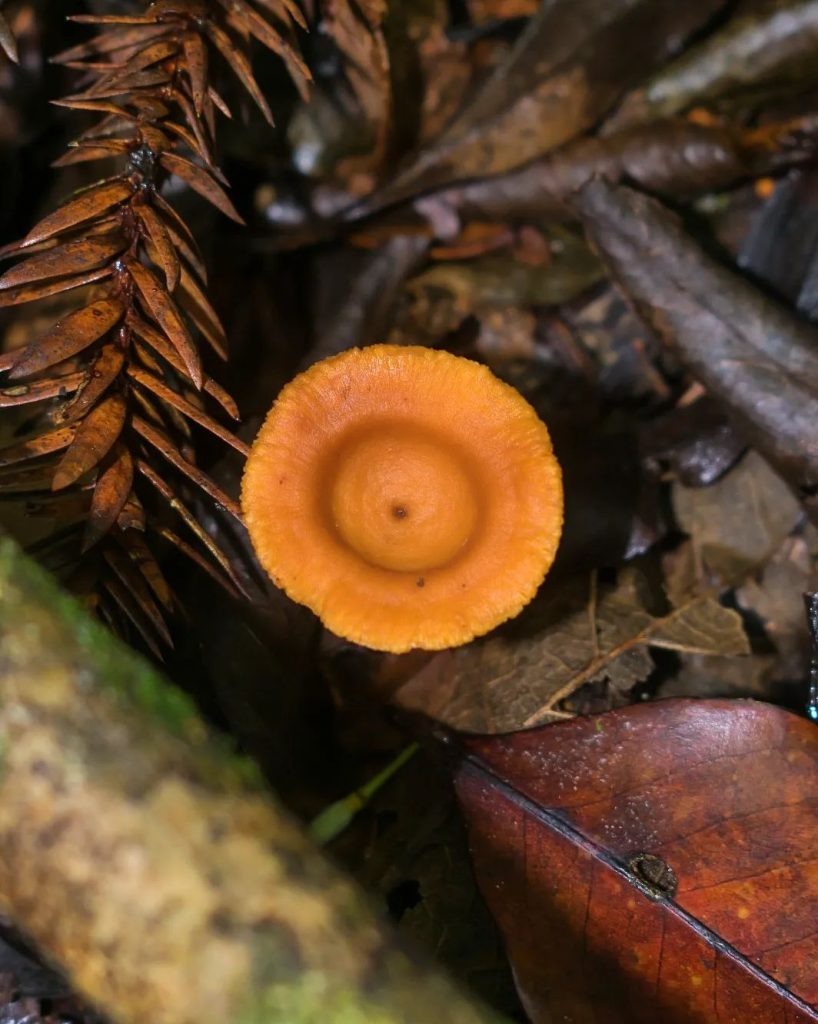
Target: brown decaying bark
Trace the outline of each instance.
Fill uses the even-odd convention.
[[[185,699],[90,618],[7,540],[0,539],[0,894],[3,907],[48,956],[64,967],[77,987],[117,1021],[194,1024],[422,1024],[445,1020],[454,1024],[486,1024],[497,1019],[459,994],[453,985],[397,948],[360,891],[330,866],[247,767],[212,736]]]

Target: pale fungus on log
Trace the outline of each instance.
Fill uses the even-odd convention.
[[[462,995],[453,984],[400,949],[356,886],[334,869],[259,781],[250,765],[232,754],[206,727],[190,703],[67,596],[8,539],[0,540],[0,907],[33,939],[42,953],[65,969],[74,985],[119,1024],[405,1024],[499,1024],[497,1017]]]
[[[441,351],[415,346],[377,345],[348,351],[314,365],[283,388],[252,447],[243,481],[242,503],[249,532],[260,561],[273,580],[295,600],[312,608],[332,632],[368,647],[399,653],[415,648],[434,650],[462,644],[516,615],[532,598],[553,562],[562,528],[563,502],[561,474],[546,427],[521,395],[478,363]]]

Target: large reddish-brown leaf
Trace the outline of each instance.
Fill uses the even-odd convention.
[[[184,180],[189,186],[214,205],[227,216],[238,223],[244,225],[244,221],[225,192],[208,172],[189,161],[175,154],[165,152],[161,155],[160,161],[166,170]]]
[[[124,241],[120,236],[110,236],[81,238],[36,254],[13,267],[0,277],[0,289],[5,289],[53,277],[82,273],[94,268],[116,256],[124,247]]]
[[[670,700],[632,707],[507,736],[465,738],[467,756],[457,770],[456,787],[469,824],[470,844],[481,888],[504,934],[522,999],[534,1024],[563,1020],[584,1024],[798,1024],[818,1021],[818,992],[816,911],[818,890],[818,727],[776,707],[745,701]]]
[[[125,75],[140,71],[178,53],[179,45],[177,38],[161,38],[138,51],[123,64],[114,63],[111,68],[111,74],[100,78],[99,82],[88,90],[89,94],[97,94],[97,85],[105,87],[113,81],[121,80]]]
[[[178,309],[168,293],[153,273],[136,261],[128,262],[128,268],[147,309],[156,320],[183,360],[189,376],[198,389],[202,387],[202,373],[199,353],[181,316]]]
[[[24,246],[36,243],[70,229],[83,222],[98,216],[132,196],[133,189],[129,182],[121,179],[106,182],[85,191],[75,199],[69,201],[43,219],[28,233],[23,241]]]
[[[9,379],[19,379],[41,371],[75,355],[97,340],[115,325],[122,315],[124,307],[120,299],[109,297],[92,303],[64,317],[50,328],[45,335],[25,348],[15,361],[9,374]]]
[[[108,465],[103,468],[96,481],[83,539],[83,551],[88,550],[113,528],[131,492],[134,474],[134,468],[132,456],[126,447],[120,444],[113,450],[113,456]]]
[[[74,439],[57,467],[52,483],[52,490],[60,490],[74,483],[84,474],[96,466],[112,447],[118,438],[125,423],[127,412],[127,406],[122,395],[114,394],[104,400],[87,414],[78,427]]]

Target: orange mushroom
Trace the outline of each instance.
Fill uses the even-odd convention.
[[[314,365],[284,387],[252,446],[243,481],[242,503],[252,543],[266,572],[292,599],[310,607],[333,633],[369,647],[399,653],[415,648],[435,650],[462,644],[513,617],[529,602],[553,562],[561,531],[563,505],[561,475],[546,427],[519,393],[478,363],[440,351],[419,347],[377,345],[348,351]]]

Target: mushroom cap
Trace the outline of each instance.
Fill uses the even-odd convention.
[[[553,561],[561,533],[563,510],[562,478],[547,429],[521,395],[480,364],[439,350],[410,346],[376,345],[347,351],[317,363],[284,387],[252,445],[243,480],[242,504],[250,536],[263,568],[292,599],[311,608],[333,633],[371,648],[398,653],[415,648],[436,650],[465,643],[517,614],[531,600]]]

